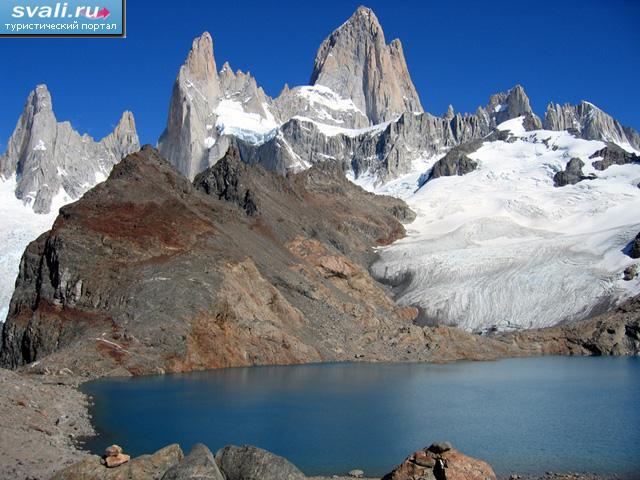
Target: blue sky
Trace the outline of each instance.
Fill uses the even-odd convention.
[[[0,55],[3,61],[3,73],[0,77],[0,151],[4,150],[29,91],[39,82],[49,85],[58,119],[71,121],[75,128],[99,138],[109,133],[125,108],[134,112],[142,143],[154,143],[164,128],[172,84],[194,37],[207,30],[213,35],[218,68],[228,59],[234,69],[250,70],[269,95],[276,96],[286,81],[291,86],[308,83],[317,47],[328,34],[350,16],[361,2],[347,0],[303,1],[226,1],[208,0],[156,1],[128,0],[127,39],[0,39]],[[491,94],[521,83],[529,95],[535,111],[542,116],[548,101],[575,103],[583,98],[592,101],[625,124],[640,129],[640,97],[638,93],[640,65],[640,0],[475,1],[471,0],[371,1],[364,3],[377,13],[389,42],[397,36],[402,40],[409,69],[426,111],[441,115],[450,103],[459,111],[474,111],[477,105],[484,105]]]

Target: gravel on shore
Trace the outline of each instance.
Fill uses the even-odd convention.
[[[76,389],[77,382],[63,377],[52,377],[21,374],[0,368],[0,471],[0,479],[32,480],[49,479],[55,472],[88,456],[74,444],[78,437],[95,434],[88,413],[88,398]]]

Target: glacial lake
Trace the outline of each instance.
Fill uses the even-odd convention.
[[[462,362],[443,365],[421,364],[330,364],[297,366],[238,368],[203,372],[124,379],[105,379],[84,384],[81,389],[95,398],[91,413],[99,435],[88,441],[86,447],[100,455],[111,442],[121,444],[127,453],[138,455],[154,451],[171,443],[180,443],[186,453],[195,442],[205,443],[214,452],[226,444],[252,444],[286,457],[309,475],[340,474],[356,467],[375,477],[386,473],[412,452],[435,441],[449,440],[464,453],[488,461],[498,473],[585,472],[620,475],[625,478],[640,478],[640,358],[590,357],[542,357],[484,362]]]

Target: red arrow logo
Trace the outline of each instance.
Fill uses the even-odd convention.
[[[105,7],[104,7],[97,13],[96,18],[105,18],[105,19],[110,15],[110,11]]]

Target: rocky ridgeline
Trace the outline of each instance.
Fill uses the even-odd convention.
[[[6,153],[0,156],[0,178],[17,177],[16,196],[26,204],[30,205],[36,213],[48,213],[51,207],[52,199],[61,192],[69,197],[67,201],[77,199],[86,191],[108,175],[114,165],[124,157],[140,148],[132,112],[125,112],[112,133],[97,142],[88,135],[81,135],[67,122],[58,122],[54,114],[51,95],[45,85],[40,85],[30,93],[21,116],[9,141]]]
[[[340,169],[327,164],[287,178],[241,162],[235,149],[191,184],[150,146],[126,158],[114,168],[108,180],[84,195],[80,201],[62,208],[52,230],[32,243],[26,251],[2,337],[1,363],[12,368],[49,357],[68,366],[72,371],[103,375],[110,371],[122,374],[179,371],[242,365],[303,363],[332,359],[350,359],[407,323],[414,309],[397,308],[389,293],[369,276],[366,266],[373,258],[372,246],[385,245],[405,234],[400,220],[411,219],[413,214],[402,201],[365,192],[345,179]]]
[[[250,74],[238,71],[234,74],[228,63],[217,73],[211,36],[207,33],[196,39],[176,79],[170,104],[167,127],[158,143],[160,151],[180,171],[191,179],[220,159],[234,138],[237,143],[242,160],[250,164],[258,163],[269,169],[283,173],[302,170],[315,164],[329,160],[338,162],[357,177],[366,173],[375,176],[379,182],[385,182],[410,171],[414,159],[445,153],[453,147],[485,138],[502,122],[522,116],[526,130],[541,129],[544,123],[532,110],[529,99],[521,85],[491,96],[487,105],[470,114],[456,113],[452,107],[441,117],[424,112],[409,73],[399,39],[387,44],[380,22],[370,9],[360,6],[351,17],[327,37],[318,49],[309,86],[285,87],[276,99],[268,97]],[[640,149],[640,136],[632,129],[623,127],[611,117],[587,101],[577,106],[550,104],[545,116],[544,127],[553,130],[569,129],[583,138],[625,143]],[[230,100],[235,102],[236,112],[230,117],[227,108]],[[233,115],[246,115],[243,127]]]
[[[544,118],[544,128],[550,130],[566,130],[581,138],[588,140],[598,140],[620,144],[626,144],[640,151],[640,137],[636,131],[629,127],[624,127],[616,120],[590,102],[583,101],[576,105],[567,104],[563,105],[549,103]]]
[[[122,449],[115,445],[109,448],[103,458],[94,456],[73,465],[55,474],[51,480],[246,480],[303,480],[307,478],[298,468],[286,459],[269,452],[253,446],[227,446],[219,450],[215,455],[203,444],[196,444],[186,457],[178,445],[174,444],[166,447],[150,455],[145,455],[110,466],[108,462],[118,451],[120,456]],[[454,449],[448,442],[434,444],[413,454],[386,476],[384,480],[413,480],[417,479],[432,480],[495,480],[496,476],[491,467],[486,463],[463,454]],[[349,475],[360,478],[365,473],[359,470],[353,470]]]

